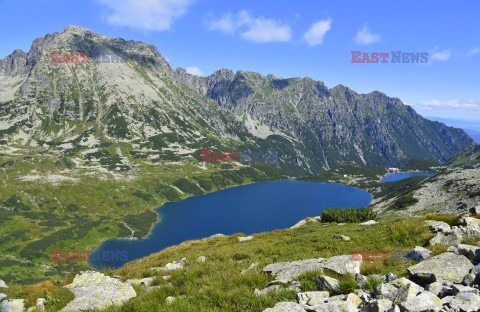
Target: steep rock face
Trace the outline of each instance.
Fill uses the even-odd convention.
[[[68,26],[63,32],[50,34],[34,40],[28,53],[16,50],[0,62],[0,144],[40,147],[50,151],[54,146],[60,156],[74,157],[98,151],[99,143],[120,142],[131,145],[136,157],[165,161],[198,160],[201,149],[276,151],[281,167],[295,172],[314,173],[330,168],[343,161],[354,161],[360,164],[391,166],[398,166],[415,157],[442,161],[472,142],[463,131],[425,120],[398,99],[389,97],[379,92],[358,94],[341,85],[330,89],[320,82],[307,78],[284,79],[271,75],[265,77],[257,73],[222,69],[207,77],[189,75],[181,67],[174,72],[155,46],[140,42],[106,37],[83,28]],[[75,53],[88,53],[88,63],[52,63],[52,54],[55,50],[71,56]]]
[[[307,78],[297,78],[285,79],[269,75],[265,77],[257,73],[240,71],[235,74],[230,70],[222,69],[207,77],[191,76],[181,69],[176,69],[176,76],[179,81],[202,94],[216,101],[219,106],[226,107],[236,115],[257,128],[260,125],[288,135],[302,144],[305,149],[313,152],[312,158],[319,160],[325,169],[336,164],[338,159],[349,160],[365,164],[393,165],[402,164],[407,160],[415,157],[432,159],[443,161],[470,143],[471,139],[461,130],[448,127],[440,123],[428,121],[420,116],[410,106],[404,105],[398,98],[391,98],[380,92],[375,91],[368,94],[358,94],[341,85],[329,89],[323,83]]]

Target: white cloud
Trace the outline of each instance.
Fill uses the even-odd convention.
[[[469,56],[474,55],[480,53],[480,47],[476,47],[478,48],[474,48],[468,51],[466,55]]]
[[[233,35],[236,30],[238,27],[237,21],[236,21],[234,16],[233,15],[229,13],[220,19],[216,21],[210,21],[208,24],[208,29],[214,31],[218,30],[226,34]]]
[[[276,21],[269,19],[258,18],[249,26],[249,30],[240,35],[245,39],[255,42],[288,42],[291,38],[291,30],[289,26],[283,26]]]
[[[455,100],[444,101],[438,100],[424,100],[419,103],[419,107],[420,106],[424,108],[433,108],[431,109],[440,108],[450,108],[472,110],[480,110],[480,102],[472,99],[468,100],[463,100],[465,101]]]
[[[376,34],[371,33],[367,26],[365,24],[362,29],[357,32],[355,39],[356,44],[366,45],[377,42],[380,40],[380,36]]]
[[[443,61],[450,59],[451,55],[451,51],[445,49],[440,51],[438,47],[435,47],[434,51],[431,54],[431,56],[432,60]]]
[[[209,30],[220,31],[226,34],[233,35],[236,31],[241,31],[241,37],[247,40],[260,43],[267,42],[286,42],[290,40],[292,35],[290,26],[284,25],[280,22],[272,19],[267,19],[261,16],[254,18],[247,12],[243,10],[234,15],[230,13],[217,20],[213,20],[206,23]]]
[[[205,76],[205,74],[199,67],[195,66],[190,66],[192,67],[186,67],[185,69],[188,74],[200,76]]]
[[[96,0],[101,4],[107,6],[111,11],[107,17],[107,20],[110,24],[118,26],[129,26],[133,28],[150,31],[158,31],[170,29],[171,25],[176,19],[185,14],[188,6],[196,0]]]
[[[304,38],[310,46],[318,45],[323,43],[323,39],[326,33],[330,30],[332,21],[331,19],[325,19],[327,20],[322,20],[315,23],[312,26],[303,36]]]
[[[471,99],[467,100],[445,100],[447,101],[438,100],[432,99],[434,100],[424,100],[420,102],[413,105],[416,110],[421,114],[425,116],[434,116],[446,118],[457,119],[471,119],[473,117],[480,116],[480,101]]]

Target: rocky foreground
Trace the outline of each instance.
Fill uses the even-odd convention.
[[[374,312],[391,311],[407,312],[436,311],[480,311],[480,247],[462,243],[467,240],[480,237],[480,220],[473,217],[464,217],[459,220],[459,226],[452,226],[440,221],[424,221],[435,235],[429,242],[430,246],[441,245],[448,246],[447,251],[432,257],[432,252],[425,248],[418,246],[400,256],[400,260],[416,261],[407,268],[408,277],[397,277],[393,274],[365,276],[359,273],[363,260],[361,255],[343,255],[326,258],[318,258],[269,264],[260,271],[256,262],[239,275],[251,271],[270,276],[271,280],[265,289],[252,289],[253,294],[260,296],[286,289],[295,291],[297,295],[297,302],[279,302],[263,312],[350,311]],[[88,271],[77,275],[71,284],[65,286],[74,293],[75,298],[63,308],[62,312],[107,308],[111,306],[120,306],[137,295],[133,286],[144,285],[148,291],[161,287],[170,287],[172,285],[152,286],[154,277],[125,280],[120,276],[110,277],[98,272]],[[25,312],[24,299],[11,299],[0,293],[0,312]],[[162,266],[150,269],[167,275],[169,271],[188,269],[189,264],[185,258]],[[350,274],[358,284],[358,288],[349,293],[342,293],[339,278]],[[312,271],[318,291],[302,291],[302,284],[299,278]],[[45,310],[44,299],[38,299],[36,307],[31,307],[27,311],[41,311]],[[168,297],[164,304],[168,305],[175,301],[177,297]],[[349,240],[347,236],[339,235],[331,239]],[[209,260],[199,256],[196,261],[201,264]],[[8,286],[0,280],[0,290]],[[168,281],[170,276],[166,275],[162,278]],[[372,280],[377,281],[372,288]]]

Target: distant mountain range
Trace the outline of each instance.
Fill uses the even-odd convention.
[[[366,94],[359,94],[342,85],[329,89],[321,82],[306,78],[286,79],[270,75],[264,76],[257,73],[221,69],[207,77],[189,75],[182,67],[174,71],[153,45],[104,36],[83,28],[69,26],[61,33],[56,32],[34,40],[29,53],[16,50],[0,62],[0,143],[4,152],[19,146],[57,155],[84,166],[98,165],[108,170],[129,170],[129,161],[138,160],[149,162],[199,162],[201,150],[229,151],[250,150],[278,152],[279,166],[292,172],[312,174],[320,172],[344,161],[353,161],[364,165],[402,166],[414,157],[442,162],[474,141],[463,131],[425,119],[399,100],[376,91]]]
[[[451,126],[465,130],[466,133],[474,139],[477,144],[480,144],[480,120],[474,121],[470,120],[450,119],[438,117],[424,117],[426,118],[433,121],[438,121],[443,123],[449,126]]]

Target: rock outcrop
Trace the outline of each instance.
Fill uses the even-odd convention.
[[[79,274],[75,277],[72,283],[66,286],[69,289],[75,294],[75,299],[69,303],[60,312],[83,311],[93,309],[103,309],[112,306],[119,306],[130,299],[136,297],[136,293],[131,284],[123,283],[116,279],[108,277],[101,273],[97,272],[87,271]]]

